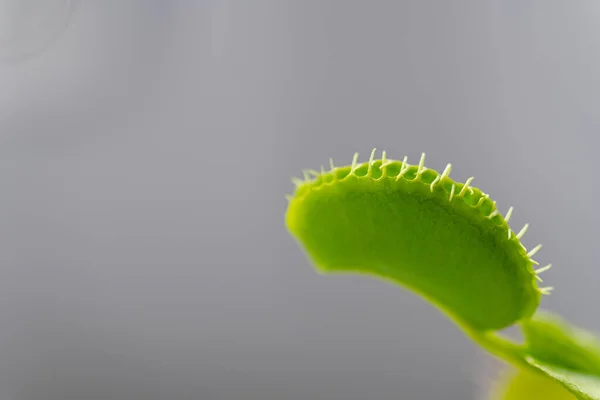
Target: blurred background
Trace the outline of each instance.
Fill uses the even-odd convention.
[[[545,244],[537,260],[555,265],[544,281],[557,288],[541,305],[587,328],[600,331],[600,321],[589,308],[600,301],[597,239],[600,233],[596,176],[600,121],[600,4],[593,1],[518,1],[198,0],[124,0],[118,1],[2,0],[0,42],[0,398],[8,400],[135,399],[345,399],[481,399],[501,369],[434,308],[402,289],[364,277],[325,277],[317,275],[284,226],[285,194],[292,192],[291,176],[329,162],[348,163],[356,150],[365,160],[373,146],[414,163],[426,151],[430,168],[441,169],[451,161],[455,180],[475,175],[477,187],[492,195],[503,212],[514,205],[513,227],[531,223],[525,245]]]

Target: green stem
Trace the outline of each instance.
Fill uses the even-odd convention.
[[[525,358],[526,355],[524,346],[514,342],[494,331],[478,331],[470,329],[465,329],[468,336],[485,349],[492,354],[516,366],[530,367]]]

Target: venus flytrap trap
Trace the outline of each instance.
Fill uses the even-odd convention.
[[[508,361],[523,371],[507,389],[506,395],[516,399],[515,388],[531,388],[540,381],[557,382],[554,392],[571,398],[600,400],[600,344],[589,335],[548,314],[536,313],[542,296],[550,293],[553,287],[539,287],[540,275],[551,266],[540,267],[533,258],[542,245],[527,250],[521,241],[528,228],[527,224],[516,232],[508,225],[513,211],[512,206],[503,216],[489,195],[472,186],[473,177],[462,183],[450,179],[451,167],[449,163],[442,173],[426,168],[424,153],[417,165],[389,159],[384,151],[376,160],[374,149],[368,161],[360,163],[356,153],[350,165],[336,167],[330,159],[330,170],[303,170],[304,179],[294,178],[295,192],[290,196],[286,219],[287,228],[304,249],[317,270],[322,273],[358,273],[372,276],[398,284],[429,301],[459,325],[469,337],[493,354]],[[498,334],[500,330],[519,323],[524,332],[525,344],[515,343]]]

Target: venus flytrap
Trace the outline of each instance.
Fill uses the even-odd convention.
[[[290,196],[286,219],[288,230],[299,242],[320,273],[361,273],[396,283],[429,301],[459,325],[473,340],[493,354],[508,361],[521,369],[535,373],[536,379],[560,382],[566,395],[574,398],[600,400],[600,345],[588,335],[549,315],[536,313],[542,295],[551,293],[552,287],[539,287],[540,274],[549,269],[550,265],[540,268],[533,258],[542,245],[527,250],[521,241],[528,228],[527,224],[515,233],[508,224],[513,211],[512,206],[503,217],[489,195],[472,186],[473,177],[462,183],[450,179],[451,164],[441,173],[425,167],[425,156],[415,165],[389,159],[385,152],[376,160],[374,149],[368,161],[360,164],[356,153],[350,165],[336,167],[330,159],[330,170],[304,170],[304,179],[293,179],[296,186],[294,194]],[[522,325],[526,340],[524,344],[514,343],[500,335],[498,331],[516,324]],[[528,381],[521,374],[518,382]]]

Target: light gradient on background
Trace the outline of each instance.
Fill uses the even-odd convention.
[[[544,278],[558,289],[542,305],[600,332],[600,320],[589,319],[589,305],[599,302],[596,239],[600,232],[595,204],[599,189],[594,183],[600,118],[600,7],[592,1],[439,1],[277,0],[179,1],[111,0],[102,2],[80,1],[65,31],[37,57],[0,65],[0,182],[3,187],[0,214],[0,398],[9,400],[132,399],[357,399],[474,399],[489,383],[479,370],[486,357],[437,311],[408,292],[365,277],[318,277],[284,227],[285,195],[293,189],[288,177],[333,160],[348,163],[356,150],[366,158],[373,147],[388,150],[388,156],[416,161],[426,151],[430,168],[440,169],[449,161],[458,180],[475,174],[478,186],[493,196],[502,210],[514,205],[513,224],[531,223],[525,245],[545,244],[538,261],[556,265]]]

